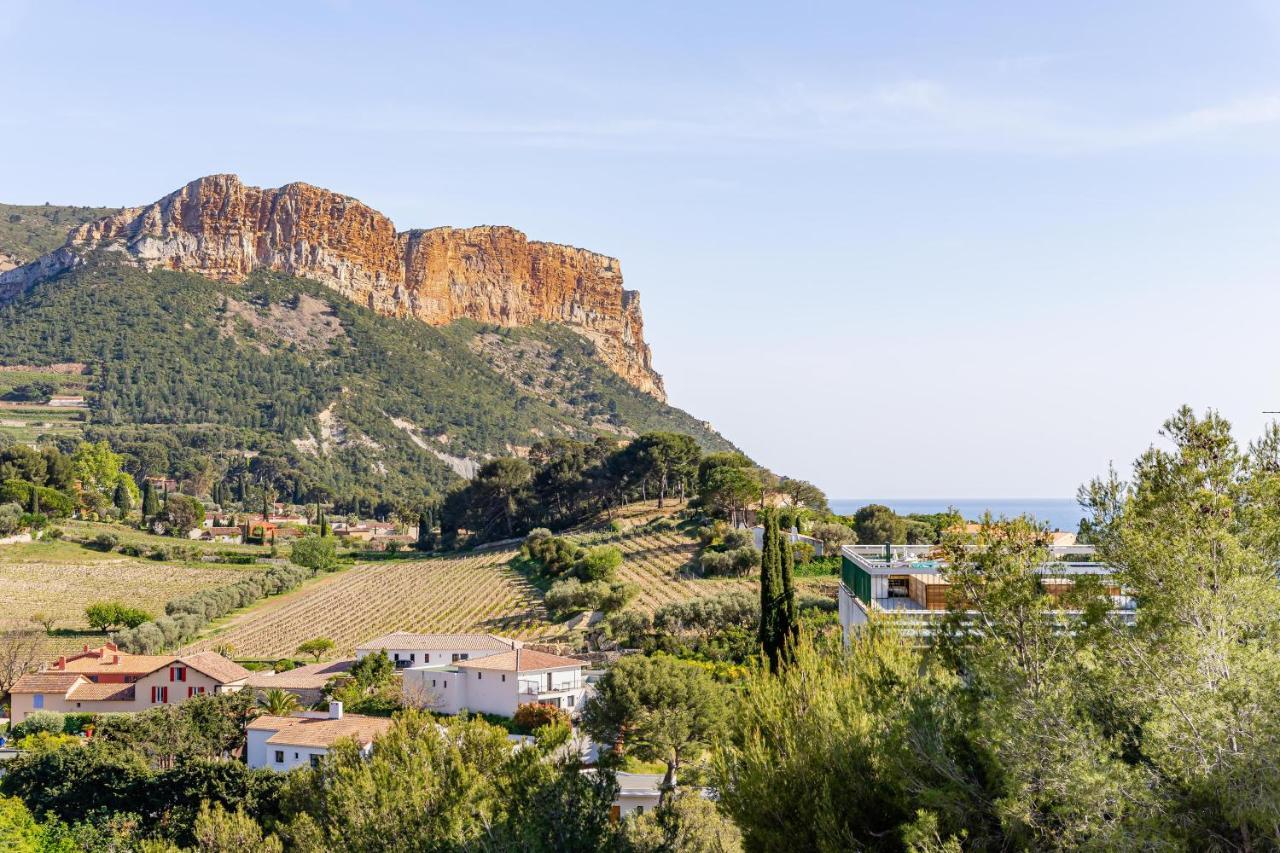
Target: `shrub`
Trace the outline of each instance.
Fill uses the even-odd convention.
[[[101,630],[110,630],[115,627],[134,628],[151,619],[150,614],[143,610],[126,605],[118,601],[102,601],[90,604],[85,609],[85,614],[90,627]]]
[[[537,564],[541,576],[554,578],[569,574],[573,569],[583,549],[575,543],[565,538],[552,536],[545,528],[539,528],[531,532],[526,538],[521,550],[523,556]]]
[[[727,553],[715,551],[706,551],[699,557],[699,564],[704,576],[720,576],[730,574],[731,560]]]
[[[802,565],[809,563],[813,559],[815,551],[814,546],[807,542],[796,542],[792,544],[792,551],[795,564]]]
[[[289,559],[293,564],[308,569],[313,575],[322,571],[327,572],[335,570],[339,566],[334,538],[310,535],[295,542],[291,549]]]
[[[105,532],[97,534],[91,542],[91,546],[97,550],[105,552],[109,552],[115,549],[120,543],[119,537],[114,534]]]
[[[125,555],[133,557],[142,557],[145,553],[145,548],[138,543],[126,542],[120,546],[120,552]]]
[[[518,706],[513,719],[516,727],[527,733],[531,733],[540,727],[557,725],[568,726],[570,722],[568,713],[562,709],[547,704],[535,703],[526,703]]]
[[[731,551],[747,547],[754,547],[754,536],[751,530],[740,528],[728,531],[722,538],[722,542],[725,551]]]
[[[16,503],[5,503],[0,505],[0,536],[8,536],[17,533],[21,528],[21,519],[24,513],[22,507]]]
[[[39,710],[29,714],[24,720],[14,731],[15,736],[25,736],[36,735],[42,732],[50,734],[59,734],[64,731],[65,723],[64,714],[54,711]]]
[[[276,673],[285,672],[296,668],[297,664],[292,659],[282,659],[275,662],[272,667]]]
[[[732,572],[740,576],[759,567],[760,553],[752,545],[727,552]]]
[[[599,546],[584,552],[575,563],[574,571],[576,576],[584,582],[610,580],[623,561],[623,554],[616,546]]]

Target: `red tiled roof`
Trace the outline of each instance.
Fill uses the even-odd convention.
[[[72,673],[54,673],[43,672],[25,674],[18,679],[11,688],[10,692],[16,694],[64,693],[80,682],[88,683],[83,676]]]
[[[521,649],[464,661],[459,661],[455,664],[458,668],[523,672],[572,667],[581,668],[584,664],[579,660],[542,652]]]
[[[247,730],[276,732],[265,741],[271,744],[325,748],[332,746],[340,738],[352,737],[362,744],[367,744],[390,729],[393,724],[392,719],[349,714],[340,719],[296,717],[260,716],[248,724]]]
[[[418,650],[452,650],[501,651],[520,646],[521,642],[489,634],[423,634],[408,632],[394,632],[360,644],[356,648],[360,650],[395,649]]]
[[[209,651],[203,651],[181,656],[178,661],[210,677],[222,684],[230,683],[244,680],[250,675],[249,671],[243,667],[215,652]]]
[[[90,683],[77,684],[66,696],[67,700],[78,701],[132,701],[135,697],[135,685],[131,684],[109,683]]]

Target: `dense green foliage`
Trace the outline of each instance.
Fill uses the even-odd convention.
[[[708,448],[724,449],[728,443],[695,419],[630,387],[595,359],[591,345],[568,329],[548,327],[490,332],[473,323],[460,322],[444,328],[379,316],[312,282],[259,273],[240,285],[217,283],[193,274],[144,271],[101,258],[46,284],[0,310],[0,364],[84,361],[91,372],[92,438],[107,438],[126,458],[126,469],[137,478],[158,473],[199,482],[207,493],[216,478],[235,486],[242,474],[283,494],[331,497],[413,500],[442,489],[457,477],[429,447],[460,457],[507,454],[509,447],[532,445],[543,431],[586,438],[625,426],[637,432],[674,428]],[[481,335],[499,350],[534,340],[553,356],[548,369],[567,385],[566,396],[548,397],[498,369],[473,343]]]
[[[0,204],[0,252],[11,254],[24,264],[59,247],[65,242],[68,231],[73,227],[113,214],[117,209],[56,205],[22,205]]]
[[[1236,446],[1227,423],[1212,413],[1201,419],[1185,408],[1164,425],[1169,448],[1154,447],[1137,460],[1129,483],[1112,474],[1081,490],[1101,555],[1115,570],[1114,581],[1140,603],[1131,620],[1117,616],[1105,586],[1080,580],[1062,600],[1046,591],[1038,570],[1049,558],[1042,529],[1027,520],[985,523],[975,540],[957,533],[944,541],[954,604],[929,648],[895,633],[891,623],[874,622],[856,633],[848,650],[799,645],[797,659],[777,676],[750,675],[716,762],[722,804],[743,830],[748,849],[1025,850],[1273,850],[1280,830],[1280,692],[1273,674],[1280,663],[1280,595],[1275,568],[1280,555],[1280,430],[1274,426],[1245,452]]]

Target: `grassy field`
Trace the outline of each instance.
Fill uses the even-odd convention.
[[[47,641],[50,657],[85,644],[95,645],[106,639],[105,634],[91,631],[84,617],[84,607],[98,600],[116,599],[158,615],[163,612],[166,601],[233,581],[240,571],[253,567],[160,562],[95,551],[66,540],[0,546],[0,629],[32,628],[31,615],[43,611],[56,619],[54,632]]]

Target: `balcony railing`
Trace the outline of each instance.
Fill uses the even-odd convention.
[[[519,693],[523,696],[539,696],[582,689],[585,685],[585,681],[579,677],[565,681],[556,680],[549,687],[544,680],[537,681],[523,680],[519,682]]]

